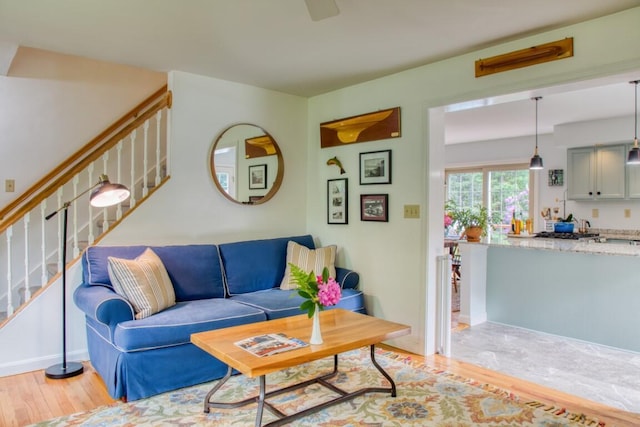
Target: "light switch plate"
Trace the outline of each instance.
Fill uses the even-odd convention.
[[[592,210],[592,218],[598,218],[599,216],[599,209],[595,208],[593,209]]]
[[[6,179],[5,182],[5,192],[14,192],[15,190],[15,180],[11,179]]]
[[[624,217],[626,218],[630,218],[631,216],[631,209],[627,208],[625,208],[624,211]]]
[[[404,205],[404,218],[420,218],[420,206],[418,205]]]

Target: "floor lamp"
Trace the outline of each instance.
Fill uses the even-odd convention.
[[[103,174],[99,177],[99,182],[69,201],[65,202],[59,209],[46,216],[46,220],[53,218],[58,212],[63,211],[63,234],[61,254],[62,260],[62,354],[63,356],[62,363],[51,366],[44,371],[47,378],[56,379],[62,379],[72,377],[83,373],[83,365],[78,362],[71,362],[67,363],[66,356],[66,271],[67,237],[68,209],[72,202],[88,192],[93,190],[90,196],[90,205],[97,207],[108,207],[119,203],[127,199],[131,193],[123,184],[113,184],[109,182],[108,176]]]

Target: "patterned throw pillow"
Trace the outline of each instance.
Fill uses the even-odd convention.
[[[299,267],[303,270],[307,272],[313,271],[317,275],[321,275],[325,266],[329,269],[329,275],[335,278],[336,274],[335,265],[335,261],[337,246],[332,245],[315,249],[310,249],[293,241],[289,241],[287,246],[286,267],[284,276],[280,286],[281,290],[289,290],[296,289],[297,285],[291,282],[292,278],[289,263],[291,263]]]
[[[175,305],[175,295],[172,283],[160,258],[148,247],[143,253],[134,260],[123,259],[108,257],[108,272],[115,291],[129,301],[133,305],[136,319],[142,319]]]

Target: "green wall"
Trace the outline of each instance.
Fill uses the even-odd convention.
[[[525,249],[491,246],[488,252],[487,285],[487,312],[489,321],[502,323],[640,352],[640,334],[636,330],[640,323],[640,278],[634,273],[640,270],[640,257],[585,254],[547,250]]]

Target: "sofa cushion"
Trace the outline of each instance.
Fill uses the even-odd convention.
[[[284,290],[277,288],[272,289],[232,296],[230,300],[242,303],[260,310],[264,311],[268,320],[297,315],[303,313],[299,308],[304,299],[298,295],[296,291],[292,290]],[[326,310],[337,308],[341,308],[366,314],[364,303],[364,296],[361,291],[354,289],[343,289],[341,299],[335,306],[327,307]]]
[[[127,299],[134,307],[136,319],[142,319],[175,305],[175,295],[172,283],[161,260],[152,250],[147,248],[142,254],[133,260],[122,259],[113,257],[108,257],[108,270],[110,278],[116,292]]]
[[[307,273],[313,271],[316,276],[321,275],[325,267],[328,268],[329,276],[335,278],[336,276],[335,262],[337,247],[336,245],[332,245],[315,249],[310,249],[293,241],[289,241],[287,247],[285,273],[280,285],[280,289],[287,290],[296,289],[298,285],[292,282],[290,263],[297,266]]]
[[[154,315],[141,320],[132,320],[119,323],[115,329],[113,343],[121,350],[127,352],[149,350],[165,347],[170,347],[190,343],[190,335],[199,332],[266,320],[265,314],[261,310],[227,299],[215,298],[201,300],[178,302],[174,306]],[[177,364],[185,361],[176,360]]]
[[[314,248],[313,238],[309,235],[229,243],[219,245],[220,256],[223,262],[228,295],[235,295],[269,289],[280,286],[285,271],[287,243],[291,240],[309,248]]]
[[[172,246],[150,246],[162,261],[173,284],[176,301],[180,301],[211,298],[221,298],[225,296],[224,283],[218,250],[215,245],[176,245]],[[108,274],[108,256],[126,259],[134,259],[146,250],[147,246],[89,246],[82,256],[83,268],[83,282],[89,285],[100,285],[113,287]]]

